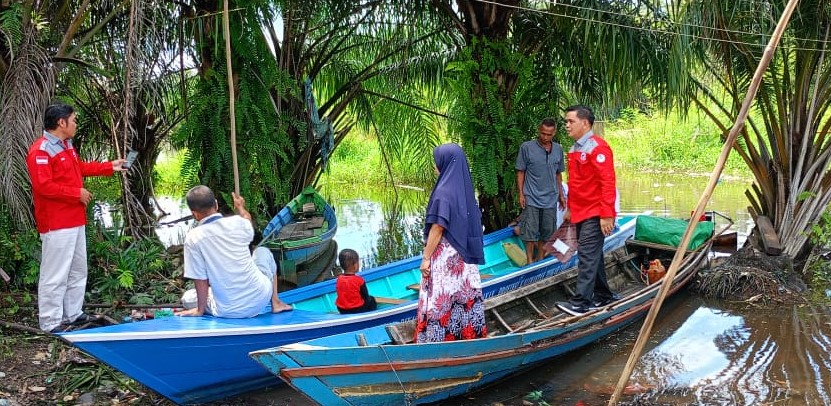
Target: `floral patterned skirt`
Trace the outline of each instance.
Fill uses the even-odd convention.
[[[430,278],[422,278],[417,312],[416,343],[449,341],[487,337],[487,328],[484,312],[484,304],[481,286],[481,278],[476,264],[466,264],[458,253],[443,237],[431,259]]]

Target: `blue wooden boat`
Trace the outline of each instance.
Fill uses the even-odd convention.
[[[281,293],[280,298],[294,307],[293,311],[276,314],[269,313],[247,319],[228,319],[209,316],[197,317],[174,317],[102,327],[59,334],[63,339],[178,404],[203,403],[279,383],[274,377],[249,358],[249,352],[315,338],[414,318],[417,298],[417,287],[422,275],[419,269],[421,257],[417,256],[362,272],[370,293],[379,301],[379,308],[372,312],[350,315],[338,315],[335,303],[335,280],[328,280]],[[575,266],[576,258],[562,264],[552,257],[523,267],[516,267],[505,253],[502,243],[522,244],[509,227],[484,236],[486,264],[481,266],[484,296],[488,297],[514,290]],[[623,245],[635,232],[635,216],[619,217],[619,227],[605,241],[605,250],[610,251]]]
[[[567,301],[577,276],[576,268],[557,273],[522,287],[488,299],[486,303],[489,338],[438,343],[413,344],[414,320],[309,340],[251,353],[252,358],[313,400],[323,405],[396,405],[430,403],[461,395],[556,356],[593,342],[637,320],[647,312],[660,287],[660,283],[649,284],[642,278],[640,265],[648,251],[650,259],[663,258],[667,266],[675,251],[675,247],[629,240],[626,245],[607,255],[606,262],[610,285],[623,299],[579,316],[563,313],[555,305],[556,301]],[[677,292],[706,264],[712,238],[696,251],[688,252],[671,286],[670,294]]]
[[[283,269],[296,266],[318,258],[329,245],[337,230],[337,223],[335,211],[332,206],[311,186],[305,188],[273,217],[263,230],[263,245],[267,247],[275,254],[275,258],[280,261]]]

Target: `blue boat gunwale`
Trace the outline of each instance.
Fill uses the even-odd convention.
[[[174,402],[181,403],[207,402],[263,387],[276,382],[275,378],[247,355],[250,351],[304,340],[322,335],[357,330],[371,326],[397,322],[415,317],[417,302],[414,298],[408,302],[357,315],[341,315],[324,309],[296,307],[294,311],[275,314],[268,313],[249,319],[227,319],[211,317],[176,317],[110,326],[62,334],[61,338]],[[552,258],[521,268],[511,265],[500,244],[492,243],[503,238],[521,244],[509,228],[488,234],[485,238],[491,245],[486,255],[490,259],[488,268],[482,268],[481,273],[495,276],[483,279],[484,294],[490,296],[516,288],[569,268]],[[421,278],[417,268],[420,255],[362,272],[369,282],[382,286],[393,284],[395,297],[412,297],[413,293],[403,289],[402,283]],[[294,305],[333,300],[334,280],[281,293],[281,298]],[[605,240],[604,251],[620,246],[634,233],[634,217],[620,215],[621,228]]]
[[[565,333],[607,320],[616,320],[621,316],[630,317],[626,314],[633,310],[643,311],[642,306],[649,307],[661,288],[660,282],[644,286],[638,290],[629,294],[620,301],[609,307],[607,311],[601,310],[579,317],[569,317],[560,321],[563,327],[559,328],[550,327]],[[341,347],[318,346],[313,343],[332,341],[336,342],[343,338],[386,328],[383,326],[374,326],[358,330],[320,337],[297,343],[288,344],[251,352],[250,355],[275,351],[283,348],[290,349],[300,348],[309,350],[324,349],[338,349],[342,350],[360,347],[356,345]],[[472,340],[462,340],[445,342],[427,343],[388,344],[367,342],[368,346],[360,346],[361,349],[379,345],[390,347],[410,346],[417,345],[421,346],[440,345],[462,346],[494,340],[501,337],[530,335],[549,332],[550,328],[538,328],[516,333],[512,333]],[[677,274],[668,294],[672,294],[689,282],[689,278],[693,276],[696,266],[686,269]],[[691,262],[697,264],[708,253],[704,251],[693,251],[691,255],[685,257],[681,266],[685,266]],[[577,267],[570,267],[559,274],[570,272],[576,276]],[[530,339],[528,344],[533,344],[537,339]]]
[[[614,330],[639,318],[652,306],[662,287],[660,283],[645,286],[627,295],[622,302],[583,317],[567,317],[550,326],[474,340],[413,344],[392,344],[384,326],[376,326],[351,332],[337,334],[251,352],[250,356],[268,369],[278,363],[284,366],[277,371],[271,371],[296,388],[291,378],[322,380],[346,375],[375,372],[398,372],[443,366],[445,362],[454,365],[468,365],[478,361],[487,361],[544,352],[554,347],[583,339],[597,334],[593,326],[603,330],[610,329]],[[682,267],[686,265],[671,283],[668,294],[672,295],[685,286],[697,272],[708,253],[704,250],[685,257]],[[336,352],[351,351],[355,359],[365,360],[372,352],[371,363],[332,364],[325,361],[311,364],[307,358],[299,359],[295,356],[329,351]],[[430,352],[430,348],[443,348],[432,353],[453,354],[453,358],[431,359],[422,357],[425,352]],[[366,345],[351,344],[344,346],[338,344],[345,343],[359,334],[367,339]],[[575,268],[570,268],[567,272],[577,273]],[[415,346],[423,351],[411,351]],[[495,343],[492,350],[488,343]],[[383,356],[376,352],[381,349]]]
[[[213,337],[267,334],[310,330],[385,318],[414,310],[417,305],[417,300],[413,299],[402,304],[381,308],[371,312],[344,315],[307,311],[323,320],[298,323],[280,323],[280,319],[289,318],[280,314],[263,314],[249,319],[224,319],[207,315],[199,318],[214,326],[202,326],[191,328],[183,328],[182,323],[172,323],[176,318],[143,321],[141,322],[107,327],[108,331],[96,332],[97,329],[75,331],[61,334],[61,336],[71,342],[119,341],[124,340],[156,340],[177,338]],[[289,304],[333,293],[336,280],[332,279],[281,293],[281,299]],[[422,256],[418,255],[393,262],[361,274],[368,282],[384,278],[418,266]],[[548,258],[522,267],[508,274],[482,281],[483,289],[500,283],[509,279],[521,279],[523,275],[535,272],[541,268],[550,267],[559,261],[553,257]],[[513,228],[507,227],[484,236],[483,241],[486,246],[513,236]],[[635,221],[634,217],[623,220],[617,234],[624,234],[627,229],[634,228]],[[119,326],[125,326],[123,332],[111,331]],[[564,265],[576,263],[576,255]],[[296,309],[285,314],[305,311]],[[145,326],[148,328],[140,331],[134,330]],[[489,296],[499,293],[493,292]]]

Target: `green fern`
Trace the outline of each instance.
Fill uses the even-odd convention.
[[[22,3],[16,2],[9,5],[7,9],[0,12],[0,34],[5,37],[4,41],[13,44],[12,49],[16,49],[17,47],[23,39],[22,27],[23,8]]]
[[[514,51],[507,42],[493,42],[486,39],[474,39],[457,61],[449,65],[451,89],[459,96],[451,111],[455,119],[449,127],[454,137],[460,139],[471,163],[472,178],[482,201],[498,202],[492,213],[488,213],[491,227],[500,227],[519,212],[519,208],[515,201],[515,175],[514,162],[521,143],[534,138],[539,120],[556,114],[556,99],[547,94],[549,75],[543,75],[542,80],[535,76],[533,58]],[[509,79],[514,80],[517,85],[508,89],[504,82]]]

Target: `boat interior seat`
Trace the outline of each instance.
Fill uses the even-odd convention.
[[[308,238],[312,237],[316,234],[315,230],[322,228],[325,221],[324,217],[318,216],[319,217],[314,217],[307,220],[299,221],[285,225],[280,231],[277,237],[278,240],[291,240]]]
[[[301,210],[303,215],[308,216],[308,215],[312,215],[316,212],[316,207],[314,203],[312,202],[308,202],[303,204]]]
[[[386,325],[385,328],[393,344],[400,345],[414,342],[415,336],[415,325],[414,321],[407,321],[409,322],[404,322]]]
[[[382,304],[390,304],[395,305],[407,302],[410,299],[400,299],[384,297],[374,296],[376,300],[377,303]]]

